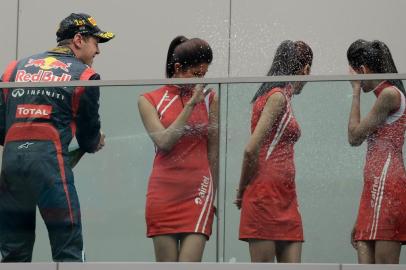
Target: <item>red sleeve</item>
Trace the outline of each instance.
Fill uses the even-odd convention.
[[[270,91],[267,93],[267,98],[268,98],[272,95],[278,92],[282,93],[284,96],[284,93],[282,89],[278,87],[277,87],[275,88],[274,88]]]
[[[141,95],[144,96],[155,108],[156,106],[157,105],[155,101],[150,93],[145,93]]]
[[[266,103],[269,97],[273,95],[274,94],[279,92],[280,93],[284,96],[285,100],[286,101],[287,101],[286,98],[284,90],[281,88],[278,87],[274,88],[266,94],[266,97],[264,101]],[[286,104],[282,111],[285,112],[287,110],[287,106]]]

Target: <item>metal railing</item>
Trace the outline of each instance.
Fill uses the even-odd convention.
[[[402,74],[397,73],[391,74],[385,74],[348,75],[308,75],[286,76],[272,76],[250,77],[223,77],[213,78],[169,79],[150,79],[128,80],[102,80],[80,81],[58,82],[35,82],[28,83],[14,82],[0,83],[0,88],[13,88],[36,87],[75,86],[138,86],[155,85],[178,84],[195,84],[199,83],[214,84],[224,84],[247,83],[278,82],[294,82],[298,81],[315,82],[347,81],[358,80],[378,80],[393,79],[406,80],[406,74],[402,73]]]

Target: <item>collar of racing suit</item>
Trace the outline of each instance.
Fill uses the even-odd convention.
[[[50,50],[49,51],[49,52],[54,53],[63,54],[68,55],[75,56],[73,52],[69,47],[65,46],[58,46]]]

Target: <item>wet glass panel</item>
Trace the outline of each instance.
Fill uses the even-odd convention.
[[[295,146],[296,186],[297,195],[303,224],[305,241],[302,248],[302,262],[311,263],[357,263],[356,251],[350,245],[350,234],[356,218],[363,184],[363,169],[366,153],[366,142],[358,147],[351,147],[347,140],[347,127],[352,98],[352,90],[349,82],[308,82],[300,95],[295,95],[292,100],[294,114],[301,128],[301,137]],[[225,90],[222,94],[221,106],[227,106],[226,112],[227,130],[222,130],[222,134],[227,136],[226,146],[222,145],[226,152],[225,205],[225,215],[224,234],[224,260],[228,262],[250,262],[248,243],[238,240],[240,217],[240,212],[233,203],[235,198],[240,176],[244,148],[250,136],[251,100],[261,84],[230,84],[220,86]],[[372,93],[361,95],[361,116],[364,117],[371,107],[376,97]],[[401,262],[406,262],[405,251],[401,257]]]
[[[162,86],[147,86],[101,87],[100,112],[102,130],[106,135],[106,145],[101,151],[95,154],[85,154],[74,169],[76,187],[81,205],[84,243],[87,261],[101,262],[108,261],[133,261],[154,262],[155,258],[152,240],[146,236],[145,208],[147,188],[155,153],[154,146],[144,127],[139,114],[137,102],[139,95],[156,89]],[[52,261],[47,232],[41,217],[37,214],[37,234],[33,261]],[[217,236],[216,221],[214,221],[212,234],[210,240],[206,244],[203,261],[210,262],[216,261],[216,240]]]

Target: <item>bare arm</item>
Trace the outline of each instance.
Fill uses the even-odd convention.
[[[270,129],[274,124],[278,117],[283,111],[286,105],[286,100],[282,93],[278,92],[269,97],[259,119],[258,123],[247,144],[245,148],[244,153],[239,188],[238,190],[236,203],[238,208],[242,207],[241,206],[241,201],[243,193],[245,189],[252,179],[256,173],[258,158],[259,151],[263,143],[265,136]]]
[[[140,95],[138,102],[138,106],[143,123],[149,135],[155,144],[160,150],[165,151],[170,151],[184,133],[184,129],[185,125],[193,110],[195,105],[200,102],[204,99],[203,88],[199,87],[200,88],[195,88],[194,93],[192,97],[185,105],[183,109],[174,122],[167,128],[164,127],[161,122],[157,111],[153,105],[144,97]]]
[[[349,120],[348,129],[348,137],[349,143],[353,146],[357,146],[361,145],[364,140],[372,133],[376,130],[378,126],[384,123],[390,112],[396,109],[399,104],[399,96],[397,92],[392,90],[389,88],[384,89],[377,99],[371,110],[364,119],[361,120],[360,113],[360,86],[354,83],[353,86],[353,98]]]
[[[208,158],[214,185],[214,194],[217,189],[218,183],[218,166],[219,144],[219,135],[218,116],[219,118],[218,109],[218,96],[214,94],[214,97],[210,105],[209,120],[208,143]]]

